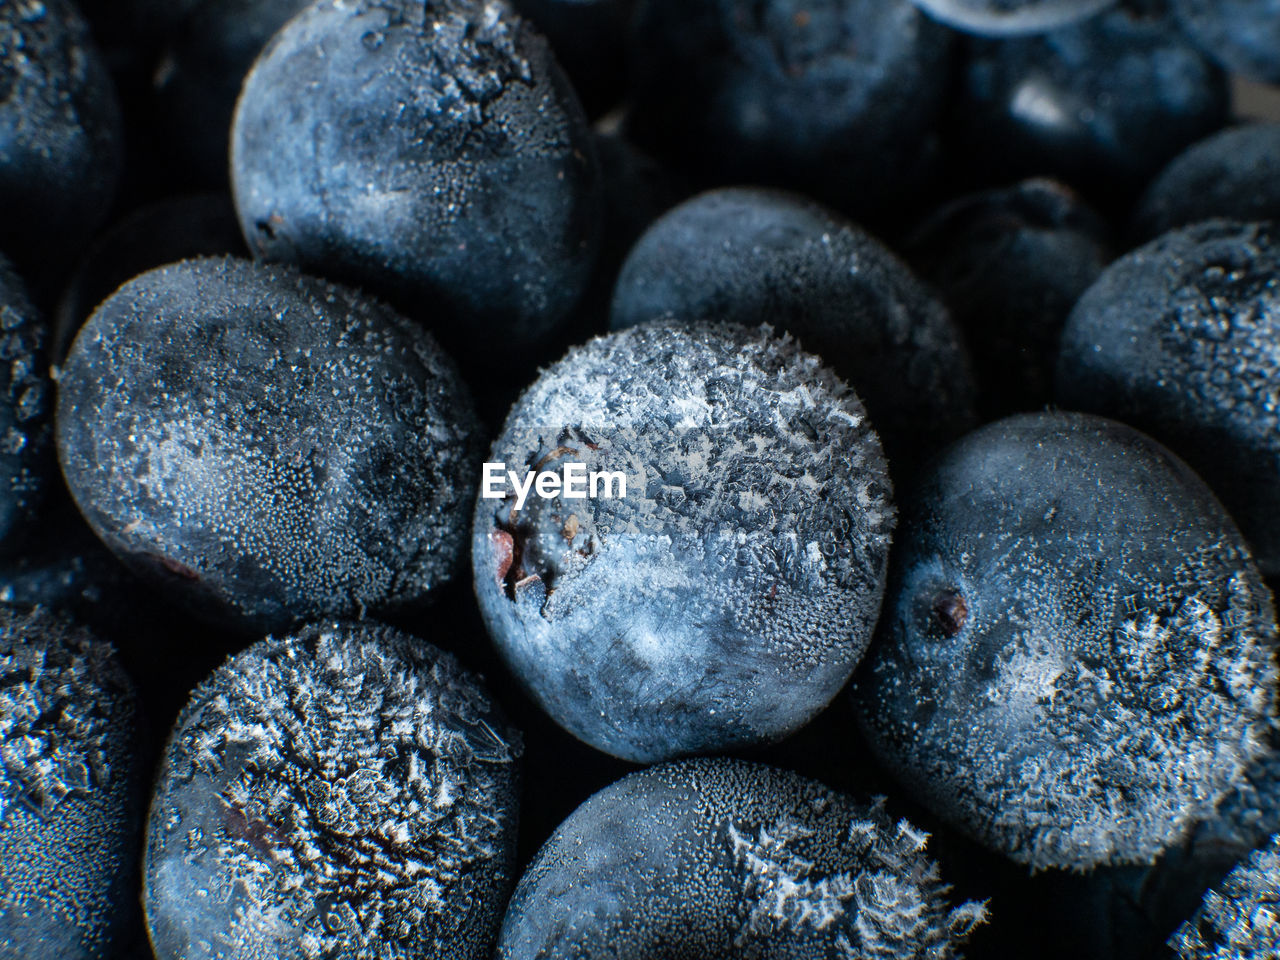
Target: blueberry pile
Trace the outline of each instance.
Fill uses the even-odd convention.
[[[1280,301],[1280,0],[0,0],[0,960],[1259,960],[1280,958]]]

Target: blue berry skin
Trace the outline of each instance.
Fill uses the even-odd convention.
[[[1062,326],[1078,298],[1097,278],[1109,260],[1107,228],[1101,218],[1067,187],[1050,180],[1037,179],[966,196],[951,202],[921,224],[905,246],[905,255],[922,277],[931,283],[950,309],[969,346],[985,411],[993,417],[1042,407],[1052,399],[1054,369]]]
[[[502,0],[450,0],[425,5],[419,0],[322,0],[291,21],[270,43],[245,82],[232,130],[232,181],[242,227],[256,257],[293,263],[327,277],[368,286],[412,313],[433,319],[433,329],[460,353],[510,358],[542,343],[568,318],[590,280],[598,228],[598,171],[591,133],[577,99],[542,37]]]
[[[1233,870],[1221,884],[1206,892],[1202,906],[1170,940],[1170,946],[1181,960],[1263,960],[1280,954],[1280,835],[1277,834]]]
[[[559,63],[563,66],[588,112],[593,116],[606,112],[622,100],[625,88],[625,43],[628,24],[635,5],[634,0],[512,0],[519,13],[533,22],[548,39]]]
[[[753,188],[724,188],[697,196],[665,214],[637,242],[624,265],[615,288],[609,325],[616,331],[663,316],[755,326],[764,322],[793,334],[854,387],[867,406],[897,476],[905,475],[923,456],[973,427],[975,390],[966,351],[946,309],[895,255],[867,233],[811,202],[794,195]]]
[[[0,5],[0,212],[0,249],[16,262],[35,285],[53,285],[71,254],[86,241],[108,212],[123,163],[121,122],[111,79],[90,36],[88,26],[70,0],[8,0]]]
[[[985,918],[985,906],[971,901],[952,908],[936,865],[924,854],[928,834],[887,815],[882,800],[865,804],[798,775],[767,766],[728,759],[698,759],[663,765],[628,776],[593,795],[565,821],[537,855],[517,886],[502,926],[496,960],[565,960],[606,956],[620,960],[700,960],[711,957],[768,957],[777,960],[843,960],[850,957],[953,959],[970,930]]]
[[[1016,416],[982,428],[948,449],[916,490],[895,545],[894,569],[878,637],[858,684],[863,726],[877,754],[925,805],[992,849],[1031,867],[1085,870],[1108,865],[1149,864],[1184,838],[1245,780],[1249,766],[1261,756],[1276,712],[1276,631],[1274,605],[1243,539],[1204,483],[1159,443],[1119,423],[1080,414],[1044,413]]]
[[[34,960],[108,960],[126,932],[134,901],[143,768],[137,761],[134,693],[111,648],[84,629],[40,611],[24,614],[2,607],[0,621],[0,957]]]
[[[530,499],[517,511],[512,500],[478,499],[471,551],[476,592],[490,636],[531,697],[568,732],[604,752],[639,763],[767,743],[788,735],[817,715],[844,685],[865,649],[878,615],[894,518],[891,488],[880,445],[854,392],[792,339],[727,324],[685,324],[672,320],[654,322],[592,340],[547,369],[516,403],[488,459],[514,470],[557,470],[562,462],[583,463],[588,471],[624,471],[629,478],[625,497]]]
[[[1100,198],[1130,202],[1130,194],[1187,146],[1220,128],[1228,117],[1229,94],[1226,76],[1184,38],[1171,18],[1156,7],[1142,9],[1124,5],[1081,23],[1037,36],[970,43],[960,100],[954,113],[960,141],[976,174],[993,182],[1027,176],[1053,175]]]
[[[142,897],[156,960],[304,960],[342,958],[489,960],[513,875],[521,736],[507,721],[480,682],[434,646],[410,635],[366,621],[358,624],[324,623],[285,637],[265,639],[230,659],[197,688],[174,728],[159,769],[147,825]]]
[[[1117,0],[913,0],[929,15],[955,29],[980,36],[1005,37],[1042,33],[1086,19],[1114,4]]]
[[[799,190],[867,220],[901,213],[902,206],[930,175],[929,143],[949,86],[954,37],[906,0],[640,0],[631,38],[632,84],[631,129],[640,144],[675,163],[682,163],[707,186],[755,182]]]
[[[81,330],[62,370],[57,421],[59,454],[70,491],[95,532],[136,571],[201,612],[247,628],[268,629],[309,617],[418,609],[452,575],[466,545],[466,519],[482,449],[469,397],[453,365],[424,330],[368,297],[282,268],[229,259],[188,261],[149,272],[126,285],[100,307]]]
[[[1171,7],[1182,29],[1196,44],[1228,70],[1265,83],[1280,84],[1280,0],[1171,0]]]
[[[1201,473],[1224,502],[1250,542],[1266,575],[1280,574],[1280,250],[1280,231],[1273,225],[1210,221],[1167,234],[1115,262],[1077,304],[1064,331],[1057,374],[1057,399],[1064,407],[1104,414],[1132,424],[1164,442]]]
[[[1280,123],[1253,123],[1227,129],[1193,145],[1173,159],[1146,189],[1133,215],[1131,234],[1138,242],[1145,242],[1171,230],[1209,219],[1222,218],[1247,222],[1280,219]]]

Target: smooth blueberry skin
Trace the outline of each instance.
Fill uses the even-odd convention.
[[[929,15],[955,29],[980,36],[1003,37],[1042,33],[1086,19],[1114,4],[1117,0],[913,0]]]
[[[1222,218],[1247,222],[1280,219],[1280,123],[1253,123],[1227,129],[1191,146],[1174,158],[1148,186],[1137,206],[1132,219],[1131,235],[1137,242],[1145,242],[1173,229],[1209,219]]]
[[[388,297],[408,313],[434,319],[433,328],[470,366],[472,359],[520,355],[553,335],[580,299],[590,279],[598,228],[598,164],[582,108],[541,35],[503,3],[457,0],[438,3],[323,0],[309,7],[275,36],[245,81],[232,132],[232,176],[237,209],[250,249],[261,259],[291,262],[317,274],[366,286]]]
[[[70,258],[104,219],[114,196],[123,163],[121,120],[112,81],[78,9],[68,0],[13,0],[0,5],[0,211],[0,250],[12,258],[35,286],[52,286]]]
[[[1032,37],[970,42],[961,93],[953,114],[959,145],[974,175],[989,183],[1029,176],[1054,176],[1107,202],[1131,202],[1130,195],[1185,147],[1220,128],[1228,118],[1229,92],[1225,75],[1181,35],[1175,22],[1157,7],[1122,6],[1080,23]]]
[[[1171,0],[1171,7],[1182,29],[1196,44],[1228,70],[1265,83],[1280,84],[1280,0]]]
[[[36,960],[107,960],[115,956],[134,914],[143,768],[136,751],[137,732],[135,695],[110,646],[81,627],[37,609],[28,614],[4,607],[0,611],[0,739],[4,748],[0,768],[0,956]]]
[[[417,609],[453,574],[467,543],[466,517],[476,481],[482,445],[470,400],[454,365],[425,330],[364,295],[280,268],[227,258],[189,261],[151,271],[126,285],[95,312],[75,340],[60,377],[56,439],[66,482],[83,515],[108,546],[136,571],[198,612],[245,629],[266,630],[309,617]]]
[[[926,806],[990,848],[1034,869],[1086,870],[1109,865],[1147,865],[1184,840],[1245,782],[1250,766],[1263,756],[1274,716],[1277,681],[1275,608],[1244,540],[1207,486],[1167,449],[1127,426],[1084,414],[1042,413],[1015,416],[980,429],[946,450],[914,492],[894,547],[894,566],[879,633],[857,682],[863,728],[878,756]]]
[[[894,254],[864,231],[814,203],[792,194],[753,188],[724,188],[699,195],[670,211],[650,227],[630,252],[615,286],[609,326],[618,331],[663,316],[755,326],[764,322],[793,334],[852,385],[864,402],[886,449],[894,476],[903,477],[925,456],[975,425],[975,390],[968,357],[946,309]]]
[[[924,855],[927,835],[904,820],[891,820],[881,801],[867,804],[784,770],[738,760],[696,759],[658,766],[626,777],[590,797],[564,822],[536,856],[517,886],[502,926],[496,960],[558,960],[606,956],[620,960],[699,960],[710,957],[767,957],[776,960],[836,960],[853,956],[953,958],[970,930],[984,919],[984,907],[971,901],[952,909],[936,866]]]
[[[855,394],[815,357],[765,328],[658,321],[595,339],[547,369],[516,403],[487,460],[519,474],[578,462],[589,472],[621,471],[628,476],[626,497],[529,498],[518,511],[514,499],[477,499],[472,546],[474,585],[485,625],[512,672],[546,713],[575,737],[615,757],[643,762],[769,743],[799,729],[830,703],[862,656],[878,615],[894,515],[891,488],[880,445]]]
[[[630,40],[632,69],[630,129],[642,146],[686,169],[706,186],[753,183],[796,189],[864,219],[900,218],[903,206],[932,178],[931,136],[949,90],[953,35],[906,0],[770,0],[760,3],[733,0],[641,0]]]
[[[1036,178],[1007,187],[972,194],[950,202],[921,224],[905,245],[904,254],[918,273],[938,291],[964,335],[977,377],[984,413],[994,417],[1041,408],[1052,399],[1054,369],[1062,327],[1079,297],[1095,281],[1110,258],[1107,225],[1066,185]]]
[[[547,38],[589,114],[595,116],[604,113],[621,101],[625,93],[626,75],[626,33],[636,0],[511,0],[517,11],[532,21]]]
[[[1057,372],[1057,400],[1063,407],[1094,412],[1129,422],[1166,443],[1200,472],[1222,499],[1252,545],[1265,575],[1280,574],[1280,357],[1275,346],[1280,335],[1280,232],[1274,225],[1212,221],[1173,231],[1116,261],[1078,302],[1064,330]]]

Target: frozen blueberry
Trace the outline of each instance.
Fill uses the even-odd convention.
[[[630,250],[648,227],[663,214],[688,196],[688,188],[680,176],[636,146],[619,133],[596,133],[595,142],[601,166],[603,222],[600,257],[596,273],[611,271],[608,281],[608,295],[612,292],[617,273]]]
[[[1115,2],[1115,0],[913,0],[924,10],[937,19],[956,29],[984,36],[1001,37],[1044,32],[1089,18]]]
[[[976,174],[989,182],[1024,176],[1054,175],[1109,201],[1129,202],[1129,195],[1183,148],[1221,127],[1228,115],[1229,95],[1225,76],[1183,37],[1174,23],[1153,0],[1143,5],[1127,4],[1078,24],[1037,36],[971,43],[955,119]]]
[[[635,0],[512,0],[515,8],[534,23],[546,36],[583,102],[592,114],[603,113],[622,100],[625,84],[625,36]]]
[[[1172,0],[1171,6],[1182,28],[1192,40],[1230,71],[1267,83],[1280,84],[1280,0]]]
[[[522,745],[478,682],[434,646],[389,628],[368,624],[313,626],[292,637],[262,641],[230,660],[197,689],[172,734],[160,769],[147,827],[143,898],[151,938],[158,960],[301,960],[319,957],[478,960],[489,957],[512,876],[516,829],[517,763]]]
[[[95,531],[122,559],[175,595],[251,627],[269,627],[305,618],[415,607],[450,576],[466,544],[466,516],[478,471],[481,444],[468,396],[452,364],[425,331],[365,296],[295,272],[230,259],[189,261],[152,271],[125,285],[99,308],[81,330],[62,370],[57,421],[59,454],[70,490]]]
[[[974,388],[967,358],[948,313],[902,262],[871,236],[811,202],[790,194],[751,188],[725,188],[697,196],[661,217],[632,249],[617,282],[609,321],[615,331],[665,315],[700,321],[727,321],[753,327],[764,322],[789,331],[856,388],[883,440],[895,472],[974,425]]]
[[[1096,279],[1108,261],[1107,226],[1068,188],[1050,180],[1028,180],[1012,186],[969,195],[945,206],[920,226],[905,248],[909,260],[942,295],[968,341],[985,408],[996,415],[1042,407],[1052,398],[1053,373],[1061,329],[1077,299]]]
[[[1265,574],[1280,574],[1280,346],[1280,227],[1212,221],[1169,233],[1114,263],[1078,302],[1063,333],[1056,394],[1061,405],[1115,417],[1150,433],[1187,460],[1222,498],[1255,550]]]
[[[1274,716],[1277,681],[1275,615],[1271,598],[1238,531],[1201,480],[1157,442],[1119,423],[1078,414],[1041,413],[1011,417],[971,434],[945,452],[917,491],[895,546],[895,566],[881,630],[858,685],[864,726],[879,756],[930,808],[988,846],[1036,869],[1149,863],[1179,842],[1243,781],[1249,763],[1261,755]]]
[[[952,958],[971,929],[985,918],[985,906],[970,901],[952,909],[936,866],[924,853],[928,835],[905,820],[890,819],[881,799],[868,805],[787,771],[741,761],[713,759],[677,762],[632,774],[592,796],[565,821],[538,854],[518,884],[502,926],[496,960],[559,960],[606,956],[620,960],[700,960],[711,957],[767,957],[777,960]]]
[[[472,547],[476,590],[491,636],[533,697],[562,727],[589,744],[623,759],[648,761],[778,739],[803,725],[831,701],[861,657],[878,616],[894,515],[889,479],[878,441],[854,392],[794,341],[744,327],[659,321],[593,340],[545,371],[514,407],[489,459],[527,482],[527,471],[622,475],[626,486],[602,480],[587,498],[528,496],[522,504],[509,484],[495,483],[491,490],[507,499],[478,499]]]
[[[79,627],[38,611],[26,616],[0,607],[0,956],[39,960],[107,960],[130,919],[136,887],[136,855],[141,809],[141,767],[136,761],[135,696],[110,647]]]
[[[84,243],[108,211],[122,166],[122,131],[112,81],[90,37],[88,26],[70,0],[8,0],[0,4],[0,212],[0,249],[16,261],[28,276],[50,284],[65,265],[68,253]]]
[[[1178,930],[1169,945],[1182,960],[1263,960],[1280,955],[1280,833],[1265,847],[1258,850],[1231,872],[1222,884],[1207,892],[1202,906],[1192,918]]]
[[[632,36],[632,130],[642,144],[674,162],[681,162],[707,184],[758,183],[794,188],[867,218],[899,209],[927,173],[929,134],[940,115],[949,82],[952,35],[906,0],[640,0]]]
[[[1145,241],[1175,228],[1214,218],[1227,218],[1241,221],[1280,220],[1280,123],[1255,123],[1228,129],[1191,146],[1172,161],[1147,188],[1134,214],[1133,233],[1139,241]]]
[[[256,256],[293,263],[331,278],[369,284],[414,313],[422,312],[446,341],[487,357],[515,355],[549,336],[574,308],[590,279],[598,217],[597,160],[582,109],[542,38],[502,0],[320,0],[276,34],[245,82],[232,134],[232,175],[241,224]]]

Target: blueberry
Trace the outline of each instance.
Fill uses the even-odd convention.
[[[546,339],[573,309],[590,279],[598,217],[597,162],[582,109],[541,36],[502,0],[386,0],[320,0],[278,32],[246,80],[232,133],[232,176],[241,224],[256,256],[295,263],[325,276],[370,285],[406,308],[435,319],[435,328],[447,341],[488,357],[514,355]]]
[[[202,609],[259,629],[310,617],[413,608],[450,577],[466,542],[465,519],[482,449],[470,402],[452,364],[422,329],[360,294],[294,272],[229,259],[189,261],[146,273],[123,287],[97,310],[78,335],[61,375],[57,424],[59,453],[70,490],[95,531],[119,556],[174,597],[180,596]]]
[[[858,685],[864,728],[878,754],[926,805],[996,851],[1037,869],[1150,863],[1185,836],[1243,782],[1273,723],[1277,682],[1275,608],[1243,540],[1204,483],[1157,442],[1119,423],[1078,414],[1044,413],[1011,417],[969,435],[943,454],[915,494],[895,547],[895,563],[881,631]]]
[[[1259,960],[1280,955],[1280,925],[1277,914],[1280,909],[1280,834],[1276,834],[1265,847],[1259,849],[1233,871],[1220,886],[1206,893],[1203,905],[1187,923],[1179,929],[1169,944],[1182,960],[1229,960],[1235,958]]]
[[[909,260],[945,299],[969,343],[985,407],[996,416],[1041,407],[1050,401],[1060,331],[1077,299],[1096,279],[1108,261],[1107,226],[1065,185],[1039,179],[965,196],[946,205],[920,226],[905,248]]]
[[[151,939],[159,960],[299,960],[318,957],[449,958],[476,960],[490,956],[513,868],[519,736],[498,713],[483,688],[450,657],[428,644],[390,628],[367,624],[314,626],[288,638],[264,640],[231,659],[195,691],[166,748],[147,827],[143,899]]]
[[[1172,232],[1115,262],[1077,304],[1064,331],[1058,371],[1057,398],[1064,406],[1113,416],[1153,434],[1199,470],[1241,525],[1267,575],[1280,573],[1280,321],[1280,229],[1272,225],[1212,221]]]
[[[865,218],[900,213],[901,205],[927,176],[927,144],[948,90],[952,35],[905,0],[640,0],[630,45],[633,68],[631,130],[658,155],[684,163],[707,184],[762,183],[801,190]]]
[[[1040,35],[999,41],[972,41],[964,74],[963,91],[955,112],[960,141],[980,176],[999,180],[1051,174],[1110,202],[1128,202],[1130,194],[1183,148],[1221,127],[1227,118],[1229,98],[1226,76],[1179,34],[1176,24],[1154,3],[1147,6],[1125,5],[1083,22]]]
[[[983,36],[1002,37],[1041,33],[1086,19],[1113,4],[1116,0],[913,0],[924,10],[932,16],[956,29]]]
[[[517,473],[564,470],[572,462],[588,473],[621,472],[627,488],[597,486],[597,497],[577,499],[478,500],[472,548],[476,593],[490,633],[517,677],[557,723],[587,743],[626,760],[649,761],[778,739],[803,725],[835,697],[864,651],[878,614],[895,514],[884,459],[857,396],[815,358],[765,329],[659,321],[593,340],[545,371],[514,407],[489,459]]]
[[[135,704],[132,689],[109,646],[74,624],[41,612],[22,614],[0,607],[0,956],[36,960],[107,960],[130,918],[140,814],[141,767],[135,760]]]
[[[42,285],[51,284],[65,265],[68,253],[86,241],[108,212],[122,167],[122,131],[112,81],[89,34],[89,28],[70,0],[8,0],[0,5],[0,211],[0,249],[18,262],[25,274]]]
[[[630,250],[654,221],[688,196],[688,188],[680,176],[639,148],[619,133],[596,133],[595,142],[602,172],[602,238],[597,273],[608,272],[608,294],[612,293],[617,274]],[[603,312],[609,312],[607,301]]]
[[[668,314],[688,320],[733,322],[750,326],[767,323],[789,331],[852,384],[864,400],[885,445],[895,474],[941,443],[951,441],[973,425],[974,386],[959,334],[944,308],[900,260],[874,238],[813,203],[788,194],[751,188],[728,188],[705,193],[668,212],[647,231],[628,256],[615,289],[610,322],[615,331]]]
[[[906,821],[890,819],[881,799],[869,805],[786,771],[741,761],[708,758],[663,765],[630,775],[591,797],[566,820],[541,850],[519,883],[503,923],[496,960],[552,960],[606,956],[620,960],[699,960],[710,957],[768,957],[777,960],[818,960],[822,958],[952,958],[970,930],[984,919],[985,906],[970,901],[952,909],[936,867],[923,852],[929,836]]]
[[[1267,83],[1280,84],[1280,0],[1171,0],[1171,7],[1181,27],[1193,41],[1230,71]]]
[[[1191,146],[1172,161],[1147,188],[1134,213],[1132,233],[1142,242],[1173,229],[1214,218],[1227,218],[1246,222],[1280,219],[1280,123],[1255,123],[1228,129]]]
[[[603,113],[622,100],[625,84],[625,36],[635,0],[512,0],[520,14],[530,19],[548,38],[559,62],[563,65],[576,90],[592,115]]]

